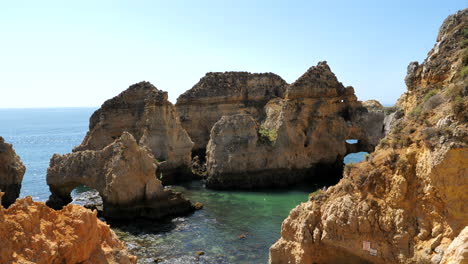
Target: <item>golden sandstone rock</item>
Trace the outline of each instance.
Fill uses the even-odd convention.
[[[337,185],[310,197],[308,202],[298,205],[283,223],[281,237],[270,249],[270,263],[275,264],[321,263],[467,263],[466,229],[468,224],[468,141],[467,108],[468,102],[467,75],[462,74],[462,68],[467,67],[466,48],[468,20],[468,8],[446,18],[440,30],[436,45],[422,64],[410,63],[406,80],[409,89],[398,101],[397,106],[402,115],[394,122],[393,129],[380,143],[367,161],[348,167],[343,178]]]
[[[157,161],[159,166],[159,174],[163,174],[163,181],[171,182],[171,178],[178,177],[182,178],[190,174],[191,154],[193,143],[185,130],[181,126],[175,107],[169,102],[167,92],[159,90],[149,82],[141,82],[131,86],[117,96],[106,101],[98,110],[94,112],[90,119],[89,131],[81,144],[75,148],[73,152],[88,150],[99,150],[105,147],[121,136],[124,131],[131,133],[138,143],[149,148]]]
[[[71,201],[70,192],[80,185],[85,185],[98,191],[103,201],[103,215],[107,217],[120,218],[132,218],[139,217],[162,218],[167,216],[183,214],[195,210],[190,202],[182,197],[180,193],[174,193],[169,190],[165,190],[160,181],[156,177],[156,165],[154,157],[146,146],[140,146],[129,132],[123,132],[121,136],[112,143],[100,150],[77,151],[69,154],[61,155],[56,154],[52,157],[47,174],[47,181],[52,194],[47,204],[57,210]]]
[[[20,194],[21,185],[24,174],[26,169],[19,157],[15,152],[11,144],[6,143],[2,137],[0,137],[0,191],[4,192],[5,194],[1,203],[3,206],[7,207],[13,203]]]
[[[136,258],[128,253],[125,247],[108,225],[98,219],[96,211],[92,211],[76,205],[67,205],[62,210],[54,211],[41,202],[34,202],[30,196],[18,200],[7,209],[0,206],[0,263],[49,264],[60,263],[72,264],[77,263],[100,264],[127,264],[136,263]],[[0,199],[3,194],[0,192]]]

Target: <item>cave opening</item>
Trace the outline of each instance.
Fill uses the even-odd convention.
[[[79,185],[79,186],[72,190],[71,194],[72,200],[71,204],[74,204],[82,206],[86,208],[94,210],[95,209],[99,212],[103,212],[103,202],[102,198],[100,194],[96,189],[89,187],[85,185]]]

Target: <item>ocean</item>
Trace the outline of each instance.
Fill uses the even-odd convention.
[[[205,189],[200,180],[173,187],[193,201],[204,202],[204,208],[188,216],[160,222],[141,220],[124,223],[112,223],[111,227],[127,245],[131,253],[137,255],[140,263],[181,263],[268,263],[268,249],[280,236],[281,223],[288,215],[290,210],[302,202],[307,201],[308,194],[314,191],[316,187],[310,186],[301,186],[281,191],[276,190],[248,191],[215,191]],[[31,196],[37,201],[46,201],[50,193],[46,181],[46,174],[50,159],[54,153],[63,154],[71,152],[72,148],[81,143],[88,129],[89,118],[96,108],[39,108],[35,109],[0,109],[0,134],[7,142],[12,144],[16,152],[21,158],[26,167],[26,173],[24,177],[20,197]],[[345,163],[361,161],[365,153],[349,154],[345,159]],[[205,255],[197,256],[196,251],[203,251]]]

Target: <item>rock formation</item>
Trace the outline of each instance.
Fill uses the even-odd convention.
[[[98,219],[95,211],[91,211],[80,206],[69,205],[58,211],[52,210],[43,203],[34,202],[30,196],[18,200],[6,210],[0,205],[0,263],[26,263],[49,264],[60,263],[127,264],[136,263],[136,258],[128,253],[124,245],[107,225]]]
[[[148,82],[141,82],[131,86],[126,90],[117,96],[105,102],[98,110],[94,112],[90,119],[89,131],[81,144],[74,149],[74,152],[86,150],[98,150],[102,149],[111,143],[125,131],[130,132],[139,143],[148,147],[158,162],[162,178],[166,182],[173,182],[173,178],[182,178],[190,174],[191,152],[193,144],[187,133],[182,127],[174,107],[168,100],[167,92],[161,91]]]
[[[182,125],[186,130],[195,144],[194,148],[194,152],[199,155],[204,156],[206,147],[209,140],[211,128],[222,116],[237,114],[250,114],[258,121],[265,118],[264,106],[271,98],[282,98],[286,89],[287,83],[280,77],[272,73],[256,73],[252,74],[247,72],[217,72],[213,73],[208,73],[191,89],[179,96],[176,105],[177,111],[179,112]]]
[[[47,204],[53,208],[57,209],[71,202],[70,192],[80,185],[85,185],[98,191],[103,201],[103,216],[113,218],[131,218],[138,217],[161,218],[166,216],[186,213],[193,210],[191,203],[182,197],[180,193],[174,193],[168,190],[164,190],[160,180],[156,179],[156,164],[150,150],[145,146],[139,146],[133,136],[127,132],[123,132],[120,137],[112,143],[100,150],[75,151],[74,153],[62,155],[55,154],[52,158],[47,173],[47,181],[52,194]]]
[[[468,8],[447,18],[440,29],[436,44],[422,64],[410,63],[406,80],[408,91],[398,100],[397,107],[403,110],[389,134],[384,138],[366,161],[346,167],[344,177],[337,185],[311,195],[308,202],[298,205],[283,223],[281,237],[270,249],[270,263],[321,263],[466,263],[466,227],[468,223],[468,176],[468,128],[467,117],[468,95],[466,70],[468,66],[467,47]]]
[[[5,194],[2,201],[2,205],[6,207],[10,206],[18,197],[20,193],[21,185],[24,174],[26,169],[19,157],[15,152],[11,144],[5,143],[4,139],[0,136],[0,191],[4,192]]]
[[[215,124],[211,131],[210,140],[207,149],[207,187],[216,188],[245,188],[283,186],[300,182],[312,177],[317,180],[318,175],[332,174],[328,176],[333,180],[333,175],[341,175],[343,157],[350,153],[362,151],[371,152],[383,136],[383,113],[370,112],[357,100],[352,87],[344,87],[332,72],[326,62],[320,62],[316,67],[312,67],[294,83],[287,87],[284,99],[273,99],[264,105],[266,118],[261,124],[251,115],[237,115],[225,116]],[[348,138],[359,140],[356,144],[347,143]]]

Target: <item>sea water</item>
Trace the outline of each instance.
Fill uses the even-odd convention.
[[[288,215],[290,210],[302,202],[307,201],[308,194],[314,191],[318,186],[301,186],[286,190],[238,191],[215,191],[206,189],[200,180],[173,187],[192,201],[203,202],[204,208],[188,216],[162,221],[141,220],[128,222],[111,223],[114,230],[127,245],[131,253],[139,256],[139,263],[154,263],[158,261],[166,263],[268,263],[268,248],[280,237],[281,223]],[[46,181],[46,174],[50,159],[54,153],[63,154],[71,152],[72,148],[81,143],[88,129],[89,118],[96,108],[52,108],[50,109],[0,109],[0,134],[8,143],[12,143],[16,152],[21,158],[27,169],[24,177],[20,197],[31,195],[35,201],[46,201],[50,193]],[[362,160],[365,153],[357,153],[346,156],[345,162],[358,162]],[[198,251],[204,251],[203,255],[197,255]]]

